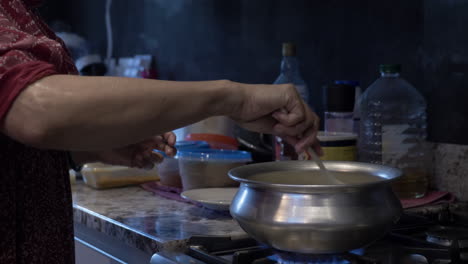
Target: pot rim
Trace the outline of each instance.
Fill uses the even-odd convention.
[[[392,182],[401,177],[403,173],[401,170],[393,167],[383,165],[359,162],[343,161],[323,161],[324,164],[328,169],[338,171],[354,171],[358,168],[362,171],[368,172],[375,176],[379,177],[383,180],[374,182],[354,184],[343,184],[335,185],[331,184],[317,185],[307,185],[285,184],[270,183],[248,179],[249,176],[260,173],[278,171],[284,171],[301,169],[314,170],[319,170],[319,167],[312,161],[277,161],[275,162],[270,162],[245,165],[232,169],[228,173],[229,177],[232,179],[248,186],[256,187],[280,189],[286,189],[292,191],[304,192],[309,191],[343,191],[361,188],[373,187],[377,185],[387,185]],[[341,167],[341,169],[336,169]]]

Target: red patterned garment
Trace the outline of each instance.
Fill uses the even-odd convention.
[[[58,151],[41,150],[26,146],[0,133],[0,263],[49,263],[74,263],[72,204],[66,152]],[[24,1],[20,0],[0,0],[0,121],[1,123],[18,94],[32,82],[53,74],[77,74],[73,62],[62,42],[38,17],[32,8],[38,4],[37,0]]]

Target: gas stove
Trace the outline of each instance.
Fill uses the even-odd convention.
[[[381,239],[362,249],[336,254],[313,255],[288,252],[281,252],[258,243],[253,239],[247,236],[238,237],[208,236],[193,236],[188,241],[187,246],[183,252],[161,252],[154,255],[151,261],[152,264],[427,264],[468,264],[468,222],[455,220],[448,215],[449,212],[440,212],[435,215],[427,216],[404,214],[389,234],[387,234]]]

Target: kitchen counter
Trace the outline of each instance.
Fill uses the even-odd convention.
[[[153,254],[162,250],[170,250],[182,247],[187,239],[194,235],[243,235],[244,233],[238,225],[231,217],[228,212],[218,212],[185,203],[167,199],[153,194],[139,187],[128,187],[105,190],[95,190],[82,183],[78,183],[73,186],[73,191],[75,234],[80,227],[99,232],[140,250],[148,254]]]
[[[237,236],[246,234],[231,217],[228,212],[217,212],[190,204],[164,198],[153,194],[137,186],[111,189],[107,190],[95,190],[82,183],[78,183],[73,186],[73,203],[75,230],[75,236],[115,256],[125,252],[120,258],[128,261],[111,263],[147,263],[154,253],[162,251],[172,251],[184,247],[188,238],[195,235],[224,235]],[[447,210],[448,206],[442,204],[410,209],[406,212],[425,215],[432,214]],[[89,263],[87,260],[80,263]],[[137,255],[141,256],[135,261]]]

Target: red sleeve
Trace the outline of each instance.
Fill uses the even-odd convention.
[[[23,89],[27,87],[30,84],[44,77],[57,73],[53,65],[45,62],[39,61],[32,61],[16,65],[8,69],[0,78],[0,120],[3,120],[7,113],[13,102]]]
[[[74,69],[73,62],[67,53],[60,40],[53,36],[48,29],[30,10],[22,1],[16,0],[0,0],[0,122],[3,120],[14,101],[21,92],[24,89],[30,84],[46,76],[59,73],[64,74],[74,73]]]

